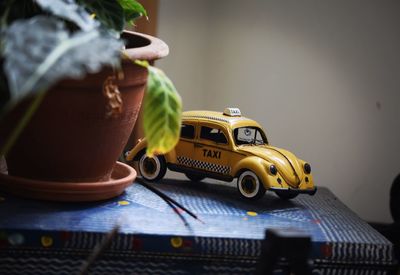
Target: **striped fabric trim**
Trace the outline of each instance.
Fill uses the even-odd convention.
[[[192,274],[252,274],[256,272],[257,263],[253,262],[226,262],[215,260],[208,260],[195,262],[186,260],[173,261],[169,258],[157,259],[133,259],[129,260],[122,258],[111,259],[102,257],[90,268],[89,273],[101,275],[116,274]],[[58,257],[2,257],[0,260],[0,273],[9,275],[16,274],[55,274],[62,275],[77,274],[85,259]],[[345,266],[337,267],[314,264],[312,270],[312,274],[337,275],[385,275],[394,273],[391,270],[382,268],[382,266]],[[285,267],[277,267],[279,271],[286,273]]]
[[[251,240],[241,239],[219,238],[198,238],[198,244],[202,253],[208,255],[219,255],[240,256],[244,256],[258,258],[261,252],[262,240]]]
[[[75,233],[72,233],[71,238],[65,242],[64,248],[70,248],[75,249],[73,248],[86,249],[91,249],[105,238],[106,234],[102,233],[83,233],[79,232]],[[115,250],[129,250],[133,249],[134,236],[129,234],[121,234],[116,236],[114,240],[111,244],[110,249]]]
[[[373,268],[364,266],[365,267],[352,267],[349,266],[345,267],[321,267],[313,268],[312,272],[313,274],[334,275],[385,275],[392,274],[392,272],[388,270],[384,270],[378,267]]]
[[[8,257],[0,259],[0,274],[59,274],[61,275],[78,274],[81,266],[84,260],[78,259],[52,258],[21,258],[15,258]],[[89,270],[90,274],[98,274],[102,275],[115,274],[187,274],[182,265],[181,266],[177,266],[170,262],[154,261],[130,261],[118,260],[102,259],[97,261]]]

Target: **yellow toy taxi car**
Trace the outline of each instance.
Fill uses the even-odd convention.
[[[253,200],[261,198],[267,190],[273,191],[282,199],[292,199],[302,192],[313,196],[317,190],[314,185],[310,164],[298,158],[289,151],[271,146],[262,128],[256,121],[243,117],[239,109],[235,108],[226,108],[223,113],[208,111],[189,111],[183,113],[180,139],[175,149],[164,155],[149,157],[145,154],[146,148],[146,139],[142,140],[131,150],[126,155],[127,162],[138,161],[139,171],[143,178],[149,181],[157,181],[163,178],[167,168],[171,170],[184,173],[190,180],[199,181],[207,177],[227,181],[237,178],[237,189],[243,198]]]

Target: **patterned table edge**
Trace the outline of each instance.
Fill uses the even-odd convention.
[[[213,257],[240,260],[255,260],[260,257],[262,246],[262,239],[215,238],[211,237],[135,234],[125,234],[121,233],[116,236],[109,248],[110,253],[125,255],[142,253],[146,254],[170,256],[180,256]],[[0,230],[0,253],[17,253],[34,250],[55,252],[60,251],[89,251],[105,237],[106,233],[92,232],[51,231],[33,230],[9,230]],[[347,264],[376,265],[390,266],[395,264],[393,245],[353,243],[340,243],[312,242],[312,248],[311,259],[317,262],[324,263]]]
[[[194,257],[182,256],[173,257],[169,255],[138,254],[118,255],[106,253],[101,258],[97,259],[90,269],[90,274],[254,274],[258,266],[258,261],[254,260],[240,261],[236,259],[221,259],[213,257]],[[61,251],[55,254],[50,251],[27,250],[23,253],[9,254],[4,255],[0,252],[0,274],[77,274],[80,268],[91,251],[81,251],[77,254],[73,251]],[[339,274],[376,275],[396,274],[396,267],[392,265],[390,266],[376,265],[360,265],[316,262],[314,261],[311,266],[312,274]],[[288,274],[288,267],[286,262],[279,262],[275,267],[275,274]]]

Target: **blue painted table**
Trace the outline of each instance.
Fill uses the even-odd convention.
[[[123,195],[112,200],[94,203],[58,203],[21,199],[2,193],[0,203],[0,274],[75,274],[95,245],[116,225],[120,225],[120,231],[107,251],[91,268],[91,274],[142,274],[239,273],[251,273],[255,270],[266,228],[297,228],[312,236],[312,255],[314,272],[338,272],[352,274],[385,274],[393,271],[394,261],[392,244],[358,217],[336,198],[328,189],[320,188],[315,196],[301,195],[291,201],[282,201],[273,194],[267,194],[262,200],[252,203],[241,200],[234,188],[218,185],[167,179],[155,186],[197,214],[205,223],[200,222],[183,213],[188,225],[184,224],[174,211],[159,197],[138,184],[131,185]]]

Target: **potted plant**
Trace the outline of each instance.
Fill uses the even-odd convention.
[[[0,188],[32,197],[68,200],[93,200],[102,199],[122,193],[124,187],[132,181],[133,173],[126,165],[116,162],[134,126],[146,85],[145,104],[149,110],[145,111],[145,125],[163,125],[160,129],[152,127],[146,133],[149,143],[149,153],[162,153],[173,148],[179,136],[181,105],[180,98],[170,80],[159,70],[150,66],[146,62],[166,56],[169,48],[160,40],[146,35],[123,31],[124,25],[142,15],[147,16],[144,8],[134,0],[26,0],[20,1],[8,0],[2,2],[0,25],[1,30],[0,89],[1,108],[0,129],[0,156],[5,154],[9,175],[0,174]],[[109,186],[111,191],[104,194],[99,191],[103,186]],[[41,193],[43,186],[49,193]],[[54,190],[61,187],[61,191]]]

